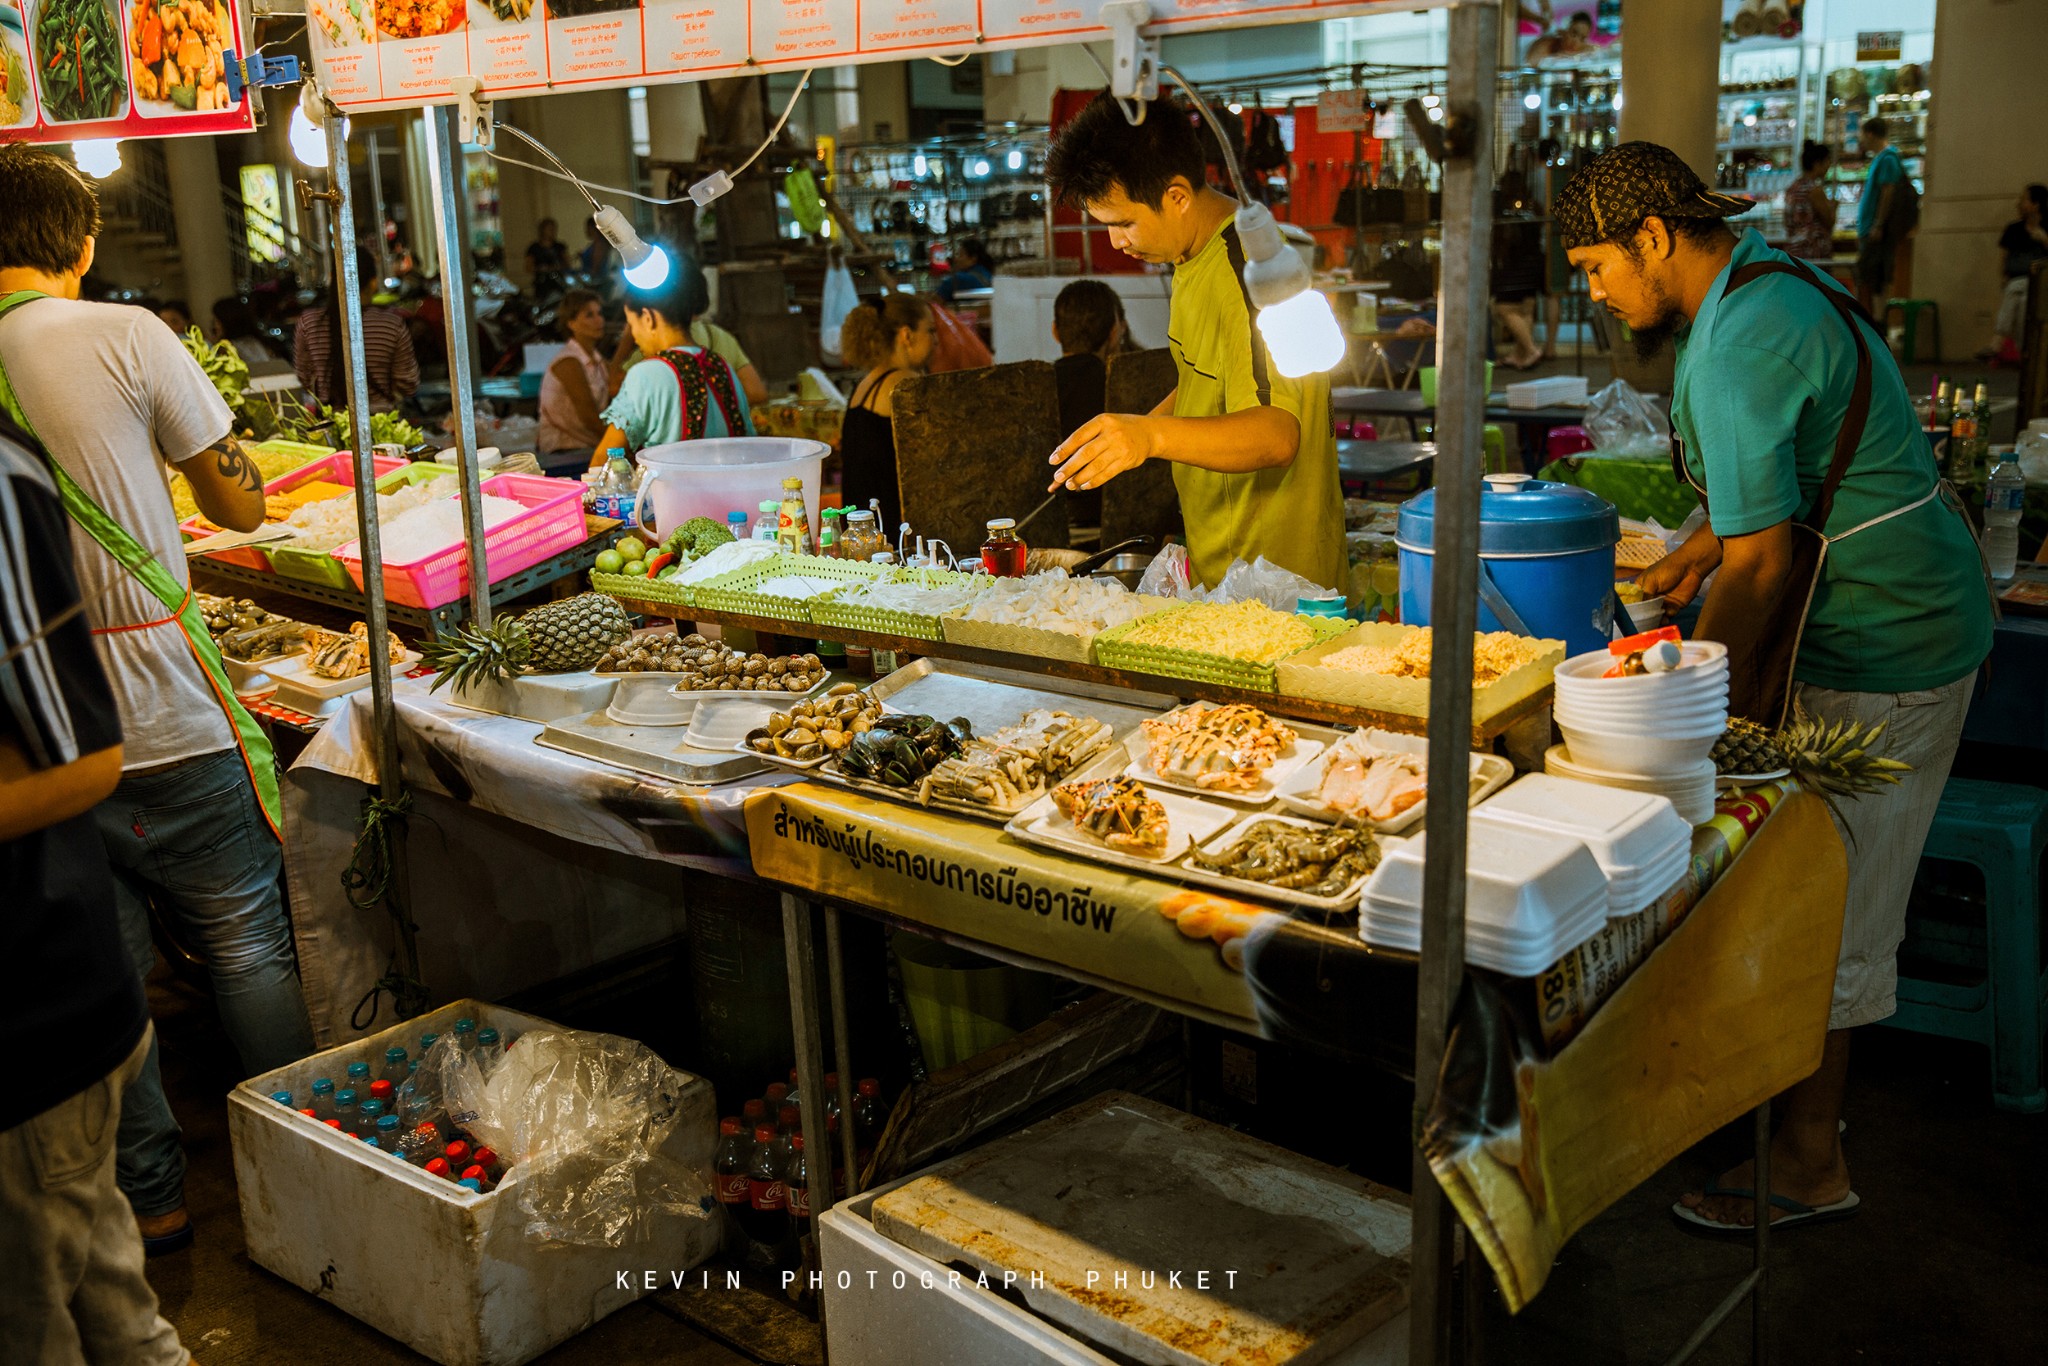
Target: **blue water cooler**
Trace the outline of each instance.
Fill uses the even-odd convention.
[[[1614,507],[1598,495],[1574,486],[1514,474],[1488,476],[1480,500],[1480,596],[1477,628],[1482,631],[1513,630],[1536,637],[1563,639],[1569,656],[1605,647],[1613,620],[1614,548],[1619,538],[1619,517]],[[1413,625],[1429,625],[1432,580],[1435,489],[1426,490],[1400,507],[1397,530],[1402,622]]]

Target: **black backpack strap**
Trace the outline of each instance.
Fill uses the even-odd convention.
[[[1872,357],[1860,323],[1878,332],[1876,325],[1858,302],[1840,290],[1830,287],[1809,267],[1773,260],[1751,263],[1732,271],[1723,297],[1765,275],[1780,274],[1802,280],[1833,304],[1851,333],[1857,349],[1857,370],[1849,404],[1836,440],[1833,458],[1819,493],[1803,524],[1823,535],[1835,495],[1848,470],[1865,431],[1869,415],[1872,385]]]

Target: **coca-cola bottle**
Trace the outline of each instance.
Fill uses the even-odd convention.
[[[751,1146],[739,1117],[729,1117],[720,1121],[720,1139],[714,1155],[715,1189],[727,1227],[722,1242],[729,1248],[739,1248],[743,1237],[743,1213],[749,1202],[750,1194],[748,1171],[751,1154]]]
[[[881,1101],[879,1082],[874,1078],[865,1078],[858,1083],[853,1117],[857,1164],[865,1172],[887,1120],[887,1112]]]
[[[789,1229],[784,1165],[780,1137],[774,1128],[764,1125],[754,1131],[754,1145],[748,1168],[749,1201],[742,1214],[742,1227],[747,1239],[746,1259],[756,1266],[772,1266],[780,1259],[788,1242]]]
[[[792,1088],[781,1082],[773,1082],[767,1087],[763,1100],[765,1113],[772,1120],[779,1112],[782,1106],[788,1103],[786,1098]]]
[[[791,1153],[786,1175],[787,1205],[790,1232],[799,1242],[810,1237],[812,1232],[811,1209],[808,1182],[808,1164],[802,1136],[798,1134],[790,1137]]]
[[[767,1110],[764,1100],[756,1098],[744,1102],[742,1116],[743,1135],[749,1135],[757,1128],[764,1124],[774,1124],[776,1117],[775,1112]]]

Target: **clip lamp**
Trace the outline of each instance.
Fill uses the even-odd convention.
[[[624,275],[629,284],[641,289],[650,289],[660,286],[668,277],[673,266],[665,249],[646,243],[615,206],[607,205],[596,210],[594,221],[600,233],[620,255]]]
[[[1239,207],[1235,221],[1246,260],[1243,277],[1250,300],[1258,309],[1257,324],[1276,368],[1286,377],[1296,378],[1331,369],[1345,357],[1345,340],[1326,296],[1312,288],[1312,278],[1306,263],[1287,243],[1267,206],[1252,201]]]

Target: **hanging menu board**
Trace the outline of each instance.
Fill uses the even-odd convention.
[[[255,127],[249,95],[231,100],[225,78],[228,63],[244,48],[234,0],[0,0],[0,141],[69,141],[245,131]]]
[[[452,100],[451,79],[473,75],[489,95],[621,86],[866,62],[1107,39],[1111,32],[1100,23],[1101,0],[306,0],[316,78],[331,99],[353,110],[400,108]],[[1446,0],[1153,0],[1153,32],[1187,31],[1430,7]]]

